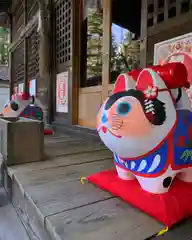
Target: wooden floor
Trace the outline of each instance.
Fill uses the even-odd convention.
[[[92,173],[107,169],[113,168],[112,159],[112,155],[100,142],[89,139],[84,139],[67,135],[55,135],[54,137],[48,136],[45,140],[45,151],[48,160],[43,162],[22,165],[9,168],[9,174],[14,182],[12,191],[13,201],[18,213],[22,217],[25,227],[39,240],[48,240],[49,238],[53,240],[96,240],[100,239],[107,240],[143,240],[152,236],[161,230],[163,226],[150,217],[118,199],[88,183],[82,185],[79,180],[81,176],[87,176]],[[166,235],[158,239],[171,239],[186,240],[192,239],[192,231],[189,226],[192,222],[191,220]]]

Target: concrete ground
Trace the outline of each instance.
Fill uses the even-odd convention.
[[[19,218],[16,213],[13,207],[8,200],[7,196],[3,188],[1,186],[0,191],[0,240],[30,240],[25,230],[25,229],[21,223]]]

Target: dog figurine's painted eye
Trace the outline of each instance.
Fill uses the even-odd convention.
[[[126,102],[124,102],[120,103],[117,107],[117,111],[116,109],[118,115],[124,116],[126,115],[130,112],[131,108],[131,105],[130,104]]]
[[[19,105],[14,101],[11,101],[10,104],[11,108],[13,111],[17,111],[19,109]]]

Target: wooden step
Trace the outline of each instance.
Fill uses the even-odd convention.
[[[107,239],[105,240],[127,239],[140,240],[153,235],[161,229],[163,226],[148,216],[118,199],[88,183],[82,185],[79,180],[80,176],[87,176],[92,173],[107,169],[113,168],[112,156],[110,152],[105,150],[99,150],[95,152],[73,154],[56,158],[45,162],[29,164],[9,168],[8,173],[11,178],[12,186],[12,200],[15,207],[30,235],[38,239],[45,240],[51,239],[52,240],[65,240]]]
[[[46,161],[15,166],[4,169],[7,181],[7,190],[15,208],[29,234],[31,239],[44,240],[97,240],[95,239],[115,240],[119,239],[124,240],[142,240],[150,238],[162,229],[163,226],[150,217],[124,202],[88,183],[80,184],[80,177],[104,170],[113,168],[113,164],[112,153],[96,141],[87,140],[82,141],[75,137],[73,140],[65,141],[66,138],[71,136],[66,134],[65,136],[46,137],[45,146],[48,156]],[[181,240],[186,240],[183,236]]]

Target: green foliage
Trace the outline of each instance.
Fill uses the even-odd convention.
[[[102,75],[102,64],[103,30],[103,14],[95,9],[88,9],[87,28],[87,76],[88,78]],[[121,74],[119,73],[130,71],[139,65],[140,44],[138,40],[133,40],[133,35],[131,32],[127,31],[124,36],[123,42],[119,46],[116,41],[115,37],[112,33],[111,44],[111,62],[112,82],[116,81],[116,75]]]
[[[8,65],[9,51],[9,46],[10,42],[9,40],[10,36],[9,29],[2,27],[0,27],[0,65]]]
[[[87,77],[100,76],[101,76],[102,68],[102,33],[102,13],[92,9],[87,9],[89,10],[88,14],[87,25],[88,23],[87,29],[88,27],[87,34]]]

